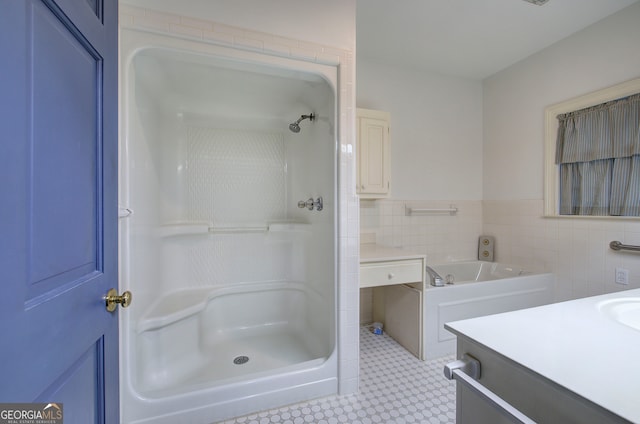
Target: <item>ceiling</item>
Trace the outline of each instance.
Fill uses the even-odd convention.
[[[634,3],[639,0],[549,0],[546,4],[539,6],[519,0],[357,0],[356,26],[357,56],[361,59],[420,69],[437,73],[481,80],[610,15]]]

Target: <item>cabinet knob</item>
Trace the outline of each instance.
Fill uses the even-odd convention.
[[[391,273],[388,274],[388,279],[390,280],[394,278],[395,276],[395,274]]]

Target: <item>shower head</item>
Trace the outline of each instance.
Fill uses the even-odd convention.
[[[300,127],[298,123],[296,122],[289,124],[289,130],[295,133],[299,133],[300,131]]]
[[[315,115],[312,113],[308,115],[301,115],[301,117],[296,121],[290,124],[289,127],[290,131],[294,132],[295,133],[299,133],[301,129],[299,125],[300,122],[308,118],[311,122],[315,119]]]

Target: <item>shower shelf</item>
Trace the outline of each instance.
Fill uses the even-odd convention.
[[[311,225],[304,223],[273,223],[268,226],[269,233],[270,232],[306,232],[310,231]]]
[[[255,225],[253,226],[239,226],[217,227],[209,227],[208,230],[209,233],[217,234],[240,233],[260,233],[268,231],[268,225]]]
[[[213,226],[208,223],[200,223],[196,222],[192,223],[179,223],[162,225],[159,229],[159,236],[166,237],[192,235],[223,234],[246,233],[286,232],[308,232],[310,229],[310,224],[293,222],[281,222],[259,225],[219,226]]]
[[[168,224],[160,226],[159,231],[159,235],[162,237],[166,237],[186,235],[207,234],[209,230],[210,224],[205,222],[194,222],[192,223],[176,223]]]

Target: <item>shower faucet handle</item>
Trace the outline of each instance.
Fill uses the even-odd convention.
[[[314,202],[314,198],[310,198],[306,201],[302,200],[298,202],[298,208],[306,208],[309,210],[313,210],[314,208],[318,211],[322,211],[323,209],[323,201],[322,197],[318,197]]]
[[[306,207],[310,210],[314,209],[313,208],[313,203],[314,203],[312,198],[311,198],[305,202],[304,200],[299,201],[298,204],[298,208],[300,208],[302,209]]]

